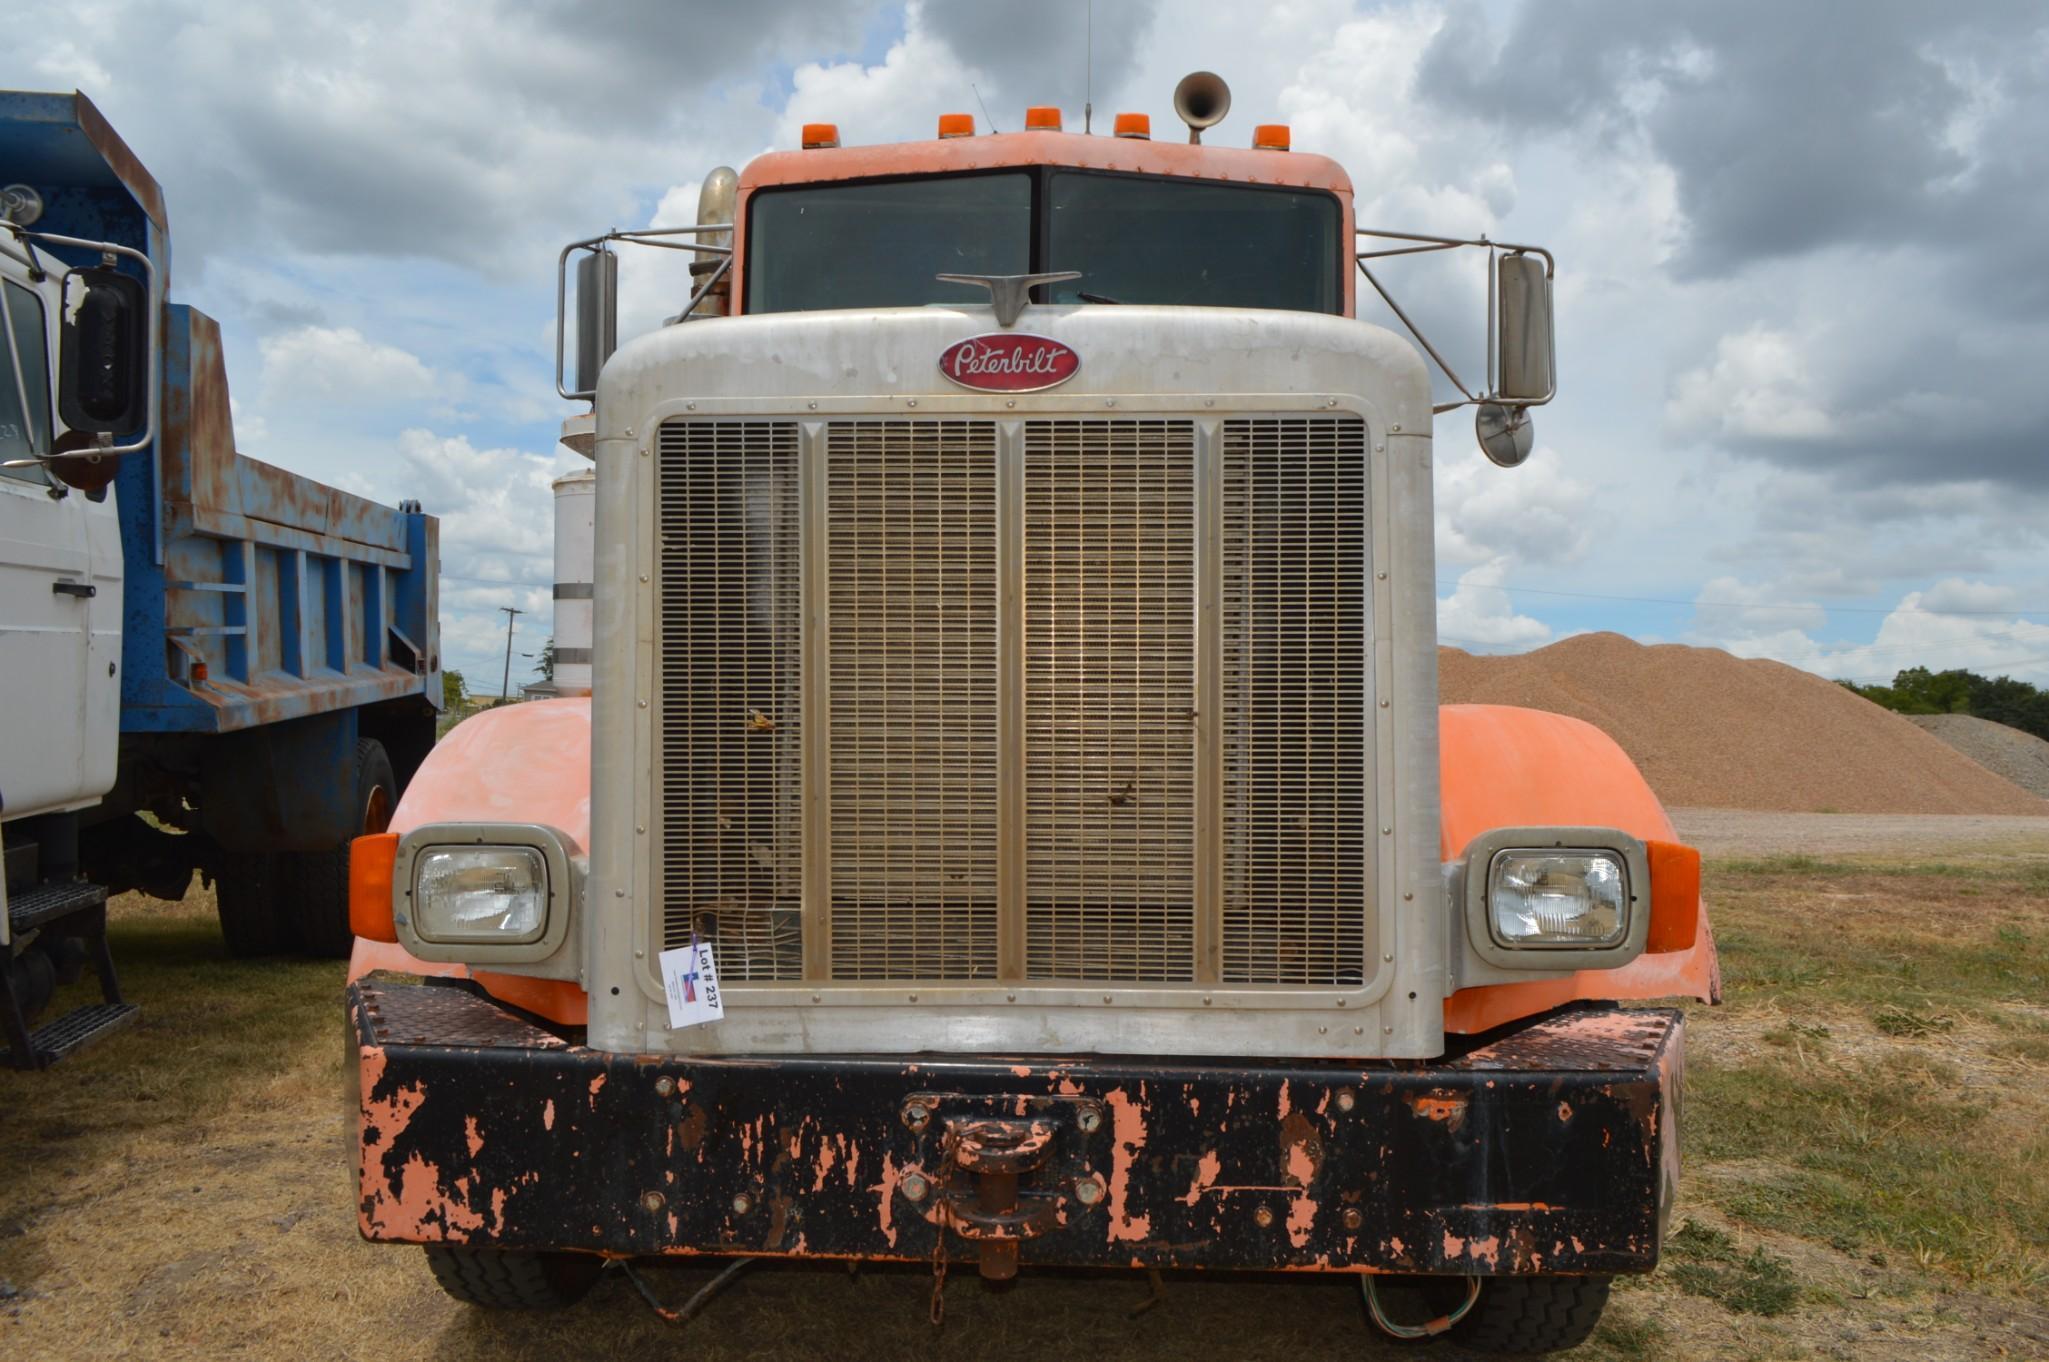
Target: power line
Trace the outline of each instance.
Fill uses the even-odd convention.
[[[2004,618],[2027,615],[2049,615],[2049,608],[2017,608],[2001,610],[1973,610],[1899,606],[1891,607],[1866,607],[1818,602],[1799,604],[1774,604],[1754,602],[1688,600],[1669,598],[1652,598],[1480,583],[1468,583],[1455,579],[1438,579],[1437,585],[1457,589],[1471,588],[1557,597],[1677,606],[1790,611],[1810,611],[1816,609],[1846,613],[1885,615],[1905,613],[1944,616]]]

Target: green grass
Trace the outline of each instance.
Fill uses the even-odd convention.
[[[1738,1313],[1772,1316],[1788,1313],[1803,1299],[1803,1289],[1787,1260],[1759,1246],[1739,1255],[1731,1235],[1711,1227],[1688,1224],[1672,1235],[1667,1247],[1675,1260],[1669,1268],[1673,1281],[1685,1292],[1718,1302]]]
[[[1728,1017],[1782,1018],[1762,1030],[1766,1050],[1700,1061],[1689,1069],[1687,1102],[1689,1174],[1717,1207],[1742,1225],[1815,1239],[1848,1253],[1892,1255],[1976,1283],[2027,1292],[2049,1288],[2049,1117],[2034,1081],[2007,1079],[2008,1071],[2049,1056],[2049,1023],[2030,1009],[2049,997],[2049,934],[2041,929],[2049,868],[2015,861],[1963,866],[1822,863],[1801,856],[1713,865],[1709,891],[1728,989]],[[1775,1291],[1767,1263],[1710,1254],[1698,1243],[1674,1280],[1691,1292],[1760,1303]]]

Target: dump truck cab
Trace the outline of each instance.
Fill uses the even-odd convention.
[[[1358,1273],[1368,1287],[1387,1274],[1448,1284],[1467,1329],[1509,1328],[1570,1296],[1589,1330],[1609,1275],[1652,1268],[1675,1170],[1679,1015],[1618,1001],[1713,991],[1693,857],[1619,748],[1569,719],[1437,706],[1430,377],[1418,343],[1355,317],[1363,264],[1346,173],[1264,125],[1246,149],[1065,132],[1036,109],[1026,131],[856,148],[814,125],[801,148],[708,176],[698,227],[577,242],[576,373],[557,384],[594,408],[564,428],[598,472],[592,694],[470,720],[426,763],[384,838],[359,842],[355,1008],[362,1086],[361,1228],[370,1239],[422,1243],[456,1293],[487,1262],[587,1276],[592,1254],[748,1253],[977,1262],[995,1278],[1034,1264],[1280,1268]],[[1487,393],[1506,462],[1551,385],[1547,255],[1483,248],[1497,305]],[[612,351],[614,251],[636,242],[695,250],[694,290],[670,324]],[[522,783],[517,816],[474,791]],[[402,985],[380,968],[443,976]]]

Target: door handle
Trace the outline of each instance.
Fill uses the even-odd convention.
[[[90,599],[96,597],[97,593],[96,585],[68,580],[59,580],[53,584],[53,593],[67,595],[83,599]]]

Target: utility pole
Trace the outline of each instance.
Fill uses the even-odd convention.
[[[514,627],[516,616],[524,611],[515,607],[498,607],[508,615],[508,627],[504,674],[501,683],[501,704],[509,697],[509,667],[512,648]]]

